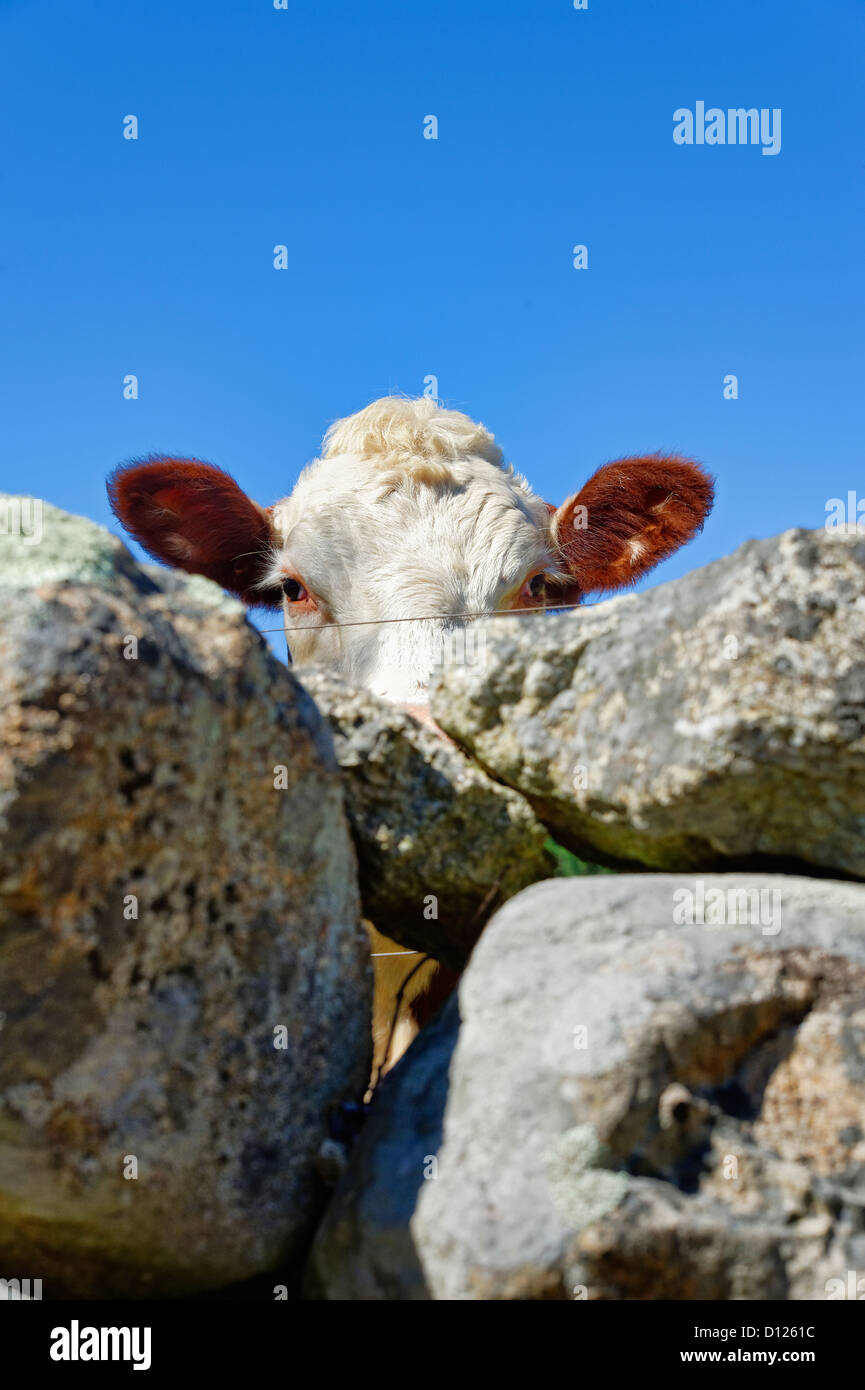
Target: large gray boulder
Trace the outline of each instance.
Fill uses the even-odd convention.
[[[616,866],[674,870],[743,867],[826,872],[865,878],[865,537],[796,530],[770,540],[748,542],[730,556],[644,594],[619,597],[572,614],[495,620],[485,631],[484,662],[443,666],[432,694],[432,711],[438,723],[497,779],[521,791],[558,840],[586,859]]]
[[[544,847],[549,835],[520,794],[493,781],[459,749],[400,708],[322,668],[298,667],[297,674],[328,721],[342,772],[347,814],[356,841],[364,912],[380,931],[405,946],[425,952],[454,969],[462,968],[486,921],[501,904],[524,887],[555,872],[555,862]]]
[[[779,876],[627,876],[548,881],[535,885],[505,904],[488,926],[446,1011],[392,1072],[313,1248],[310,1284],[328,1297],[474,1299],[819,1299],[831,1297],[865,1257],[865,885]]]
[[[139,568],[121,543],[93,524],[45,506],[42,540],[0,536],[0,1219],[0,1270],[43,1278],[45,1297],[180,1292],[219,1286],[298,1258],[326,1196],[317,1172],[330,1107],[361,1096],[368,1078],[371,979],[352,848],[330,736],[310,697],[271,655],[238,606],[209,582]]]

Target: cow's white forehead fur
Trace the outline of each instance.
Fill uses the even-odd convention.
[[[443,409],[430,399],[384,398],[332,426],[325,438],[322,455],[303,471],[291,495],[276,505],[272,513],[278,541],[265,583],[289,572],[296,574],[327,609],[326,617],[336,624],[368,624],[317,629],[319,620],[302,616],[286,604],[286,627],[310,624],[309,630],[287,634],[295,660],[325,662],[392,700],[422,702],[428,676],[441,648],[443,633],[464,614],[494,609],[535,570],[555,568],[549,547],[548,508],[505,460],[491,433],[462,413]],[[437,619],[423,622],[375,623],[396,617]]]

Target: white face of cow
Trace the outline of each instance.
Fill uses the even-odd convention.
[[[491,434],[461,413],[441,409],[434,401],[384,398],[335,425],[326,436],[322,456],[305,469],[289,497],[269,508],[258,507],[224,471],[203,462],[157,456],[118,467],[107,484],[113,509],[123,524],[157,559],[209,577],[251,604],[283,604],[289,648],[295,661],[325,663],[390,700],[417,705],[425,702],[430,671],[445,654],[447,637],[472,615],[579,601],[584,595],[627,587],[699,530],[712,502],[712,482],[698,465],[678,457],[653,455],[607,463],[557,510],[543,502],[504,460]]]
[[[411,704],[424,704],[430,672],[448,650],[447,633],[473,614],[541,604],[544,577],[559,571],[550,543],[549,510],[519,475],[504,467],[491,436],[458,413],[439,410],[429,401],[377,404],[331,431],[325,455],[305,470],[290,497],[270,510],[278,541],[264,583],[283,586],[288,646],[295,661],[325,663],[389,700]]]

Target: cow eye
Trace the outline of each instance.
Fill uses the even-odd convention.
[[[282,588],[283,592],[289,602],[297,602],[308,598],[308,593],[300,581],[292,577],[288,577],[283,581]]]
[[[545,605],[547,596],[547,575],[542,571],[531,576],[524,581],[513,604],[514,607],[527,607],[535,605]]]

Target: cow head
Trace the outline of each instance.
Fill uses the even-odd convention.
[[[290,495],[268,508],[257,505],[222,469],[194,460],[154,457],[120,466],[107,483],[112,507],[125,528],[159,561],[207,576],[249,604],[283,605],[289,648],[296,661],[325,663],[388,699],[410,704],[424,703],[428,679],[447,634],[475,614],[579,603],[585,596],[627,588],[696,534],[712,505],[712,482],[700,465],[676,456],[631,457],[607,463],[557,509],[542,501],[504,459],[491,434],[460,412],[444,410],[431,400],[388,397],[337,423],[326,435],[322,455],[303,471]]]

